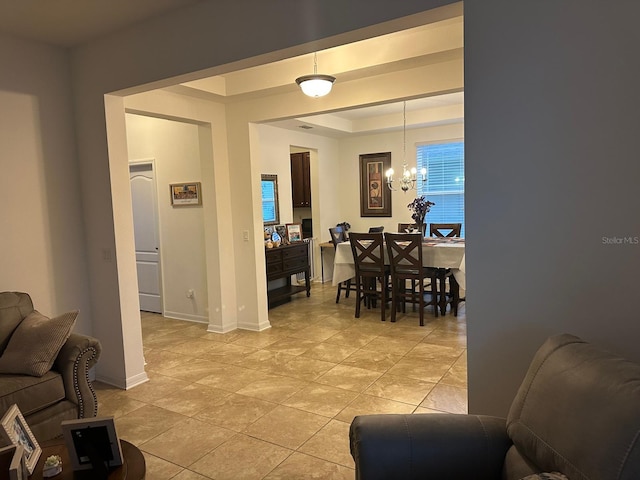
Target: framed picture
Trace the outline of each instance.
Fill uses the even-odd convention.
[[[294,242],[302,241],[302,228],[300,223],[286,223],[286,229],[287,233],[286,237],[289,243]]]
[[[6,442],[14,445],[23,447],[23,455],[28,474],[32,474],[40,456],[42,451],[36,439],[16,404],[13,404],[7,411],[1,420],[2,434]]]
[[[171,206],[182,206],[201,205],[202,203],[201,188],[201,182],[193,182],[191,183],[180,183],[170,184],[171,202]]]
[[[121,446],[116,431],[113,417],[104,417],[100,418],[88,418],[61,422],[62,431],[71,461],[73,470],[77,470],[109,468],[115,466],[122,465],[123,461]]]
[[[360,166],[360,201],[361,217],[392,217],[391,198],[391,190],[386,186],[385,173],[391,166],[391,152],[368,154],[363,154],[359,156]]]
[[[275,231],[280,237],[282,244],[288,244],[287,229],[285,225],[276,225],[275,227]]]
[[[27,480],[29,475],[24,458],[24,448],[20,445],[12,445],[0,448],[0,472],[8,472],[10,476],[1,478],[8,478],[8,480]]]
[[[278,191],[277,175],[269,174],[261,174],[261,181],[262,211],[263,221],[264,225],[274,225],[279,223],[279,214]]]

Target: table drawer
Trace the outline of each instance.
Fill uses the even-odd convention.
[[[306,255],[304,256],[285,259],[282,261],[284,271],[294,270],[298,270],[306,268],[307,264],[307,259]]]
[[[308,255],[307,250],[307,244],[303,244],[301,245],[287,248],[287,249],[282,251],[282,257],[284,261],[293,257],[301,257],[299,256],[305,257]]]
[[[282,262],[278,262],[278,263],[269,264],[269,262],[266,266],[266,275],[270,277],[274,275],[277,275],[283,272],[283,266]]]

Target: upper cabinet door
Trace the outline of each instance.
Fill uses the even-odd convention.
[[[311,207],[310,167],[310,152],[303,152],[290,154],[291,162],[292,201],[293,207]]]

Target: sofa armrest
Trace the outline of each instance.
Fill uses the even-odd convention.
[[[466,480],[472,478],[476,480],[500,479],[506,452],[511,444],[506,432],[505,419],[486,416],[447,414],[415,414],[411,415],[384,414],[355,416],[350,428],[350,442],[351,454],[355,461],[356,480],[411,479],[429,479]]]
[[[67,399],[78,405],[78,418],[93,417],[97,416],[97,398],[89,377],[89,369],[96,364],[102,350],[100,342],[95,338],[80,334],[72,333],[60,351],[52,368],[61,373],[63,380]]]

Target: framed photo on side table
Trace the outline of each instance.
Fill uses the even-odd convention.
[[[288,243],[302,241],[302,227],[300,223],[286,223],[287,236]]]
[[[42,450],[19,409],[14,403],[7,411],[0,422],[2,434],[6,442],[14,445],[23,447],[23,454],[26,467],[30,476],[33,472],[35,467],[41,454]]]
[[[87,418],[75,420],[70,420],[61,422],[63,434],[71,461],[73,470],[95,469],[99,467],[95,462],[100,462],[107,468],[122,465],[123,461],[122,449],[116,431],[113,417],[104,417],[100,418]]]

